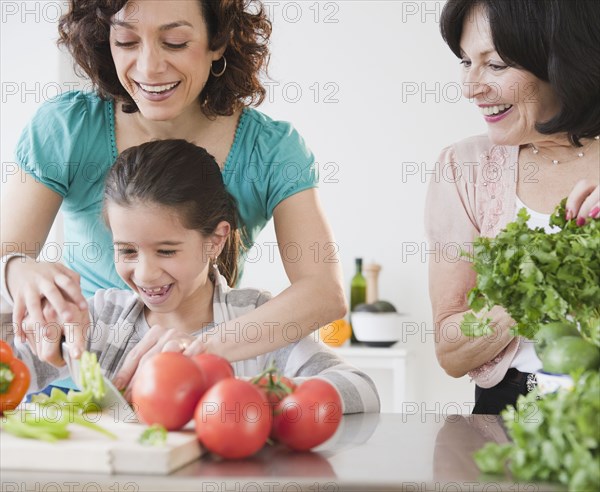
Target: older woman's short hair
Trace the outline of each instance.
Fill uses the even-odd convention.
[[[266,68],[269,55],[268,43],[271,33],[271,24],[260,1],[224,0],[197,0],[208,28],[210,50],[216,50],[227,44],[225,54],[228,69],[218,78],[211,75],[199,97],[204,113],[209,116],[233,114],[236,109],[249,104],[261,104],[267,92],[260,80],[260,72]],[[125,112],[135,112],[139,109],[118,79],[110,50],[109,37],[112,16],[123,8],[129,0],[70,0],[68,12],[62,16],[59,22],[59,44],[67,47],[77,66],[91,81],[101,97],[123,101]]]
[[[579,139],[593,137],[600,134],[600,0],[448,0],[442,12],[440,27],[443,38],[457,57],[462,58],[460,43],[464,22],[477,6],[482,6],[489,20],[494,47],[504,62],[513,67],[524,69],[544,81],[549,82],[560,102],[562,108],[552,119],[537,124],[537,130],[545,135],[566,132],[574,143],[579,145]]]

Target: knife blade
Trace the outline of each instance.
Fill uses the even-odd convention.
[[[102,376],[105,392],[104,396],[100,399],[93,398],[93,402],[97,404],[102,410],[110,409],[118,421],[136,422],[135,413],[128,401],[123,397],[121,393],[103,373]],[[61,348],[62,356],[68,367],[73,381],[79,390],[81,390],[81,374],[80,359],[75,359],[71,358],[67,343],[62,341]]]

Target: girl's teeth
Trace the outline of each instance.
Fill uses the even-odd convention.
[[[177,82],[175,83],[166,85],[156,86],[150,86],[139,83],[139,85],[144,91],[154,93],[159,93],[164,92],[171,89],[175,87],[178,83]]]
[[[160,292],[164,289],[168,287],[168,285],[165,285],[165,286],[153,288],[151,289],[145,288],[141,288],[144,292],[150,294],[154,294]]]

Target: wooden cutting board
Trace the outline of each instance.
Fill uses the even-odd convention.
[[[31,439],[19,438],[0,429],[0,470],[16,469],[21,470],[88,472],[107,474],[142,474],[165,475],[200,457],[202,451],[192,426],[180,432],[169,432],[166,445],[161,447],[140,445],[137,440],[147,426],[137,423],[116,422],[114,416],[109,413],[102,414],[86,414],[86,418],[104,427],[118,436],[118,440],[113,440],[97,432],[72,423],[68,427],[71,433],[70,438],[52,443]]]

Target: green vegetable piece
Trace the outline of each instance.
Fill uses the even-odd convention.
[[[561,390],[544,396],[539,400],[537,390],[518,398],[516,409],[511,406],[501,413],[511,443],[501,445],[494,443],[489,443],[474,454],[475,461],[483,472],[501,473],[506,464],[514,479],[522,481],[548,481],[559,482],[567,486],[569,491],[597,490],[600,482],[600,456],[599,452],[600,426],[600,371],[577,372],[573,374],[574,385],[572,390]]]
[[[36,395],[32,395],[31,399],[31,403],[38,404],[43,406],[52,405],[60,405],[68,402],[69,399],[66,393],[59,389],[54,386],[51,391],[50,395],[42,393]]]
[[[579,337],[580,335],[575,325],[574,324],[562,321],[555,322],[551,322],[541,326],[535,337],[536,341],[535,349],[538,356],[541,358],[544,351],[550,344],[559,338],[566,336],[570,336]]]
[[[92,395],[91,391],[83,391],[83,392],[71,390],[67,393],[57,388],[52,388],[51,395],[42,394],[32,395],[31,399],[31,403],[45,407],[52,406],[66,406],[76,408],[82,413],[86,411],[95,410],[99,410],[99,407],[92,402]]]
[[[139,443],[146,446],[164,446],[166,443],[168,433],[165,427],[159,424],[153,424],[143,431],[138,440]]]
[[[117,439],[116,435],[93,422],[87,420],[85,416],[80,414],[78,406],[66,404],[42,405],[35,404],[23,409],[5,413],[5,420],[2,424],[3,429],[17,436],[53,442],[59,439],[65,439],[69,437],[70,433],[67,427],[71,423],[85,427],[100,433],[112,439]]]
[[[9,412],[5,412],[2,427],[3,430],[19,437],[42,440],[49,442],[54,442],[60,439],[65,439],[69,436],[69,432],[66,427],[66,423],[61,419],[55,420],[49,420],[35,412],[20,410]]]
[[[99,407],[92,402],[92,394],[91,390],[79,391],[69,390],[69,392],[67,395],[68,401],[75,406],[79,408],[84,412],[92,410],[99,410]]]
[[[99,406],[93,402],[93,399],[99,400],[106,394],[102,374],[95,354],[84,352],[81,359],[81,383],[83,391],[76,391],[70,390],[68,394],[56,388],[52,389],[50,395],[41,394],[32,396],[32,405],[17,411],[5,412],[5,418],[2,424],[2,429],[17,436],[53,442],[59,439],[67,439],[70,434],[67,428],[68,424],[76,424],[98,432],[112,439],[118,438],[115,434],[86,418],[84,412],[92,410],[100,410]]]
[[[19,437],[42,440],[48,442],[53,442],[68,437],[68,431],[64,434],[59,434],[56,432],[43,432],[29,425],[25,424],[17,419],[7,419],[2,425],[2,430]]]
[[[467,336],[472,337],[476,337],[493,334],[493,329],[490,325],[491,319],[487,318],[482,320],[478,318],[472,313],[466,313],[463,318],[463,320],[461,323],[461,331]]]
[[[94,400],[98,401],[102,399],[106,392],[100,366],[97,360],[96,354],[85,351],[81,356],[80,369],[80,381],[82,392],[90,391]]]
[[[525,209],[519,210],[516,220],[508,225],[494,238],[479,237],[474,242],[472,255],[466,254],[472,261],[477,275],[476,284],[466,299],[473,313],[499,305],[503,306],[516,322],[513,333],[534,340],[539,329],[550,323],[555,323],[580,327],[580,336],[600,348],[600,220],[589,220],[582,226],[577,226],[574,220],[565,221],[565,199],[550,218],[550,224],[559,228],[558,233],[548,234],[541,228],[529,228],[527,224],[529,217]],[[469,312],[461,328],[467,336],[481,336],[490,333],[483,323],[479,325]],[[564,335],[576,336],[571,332]]]
[[[504,464],[511,450],[511,444],[505,444],[501,445],[489,442],[482,448],[474,453],[474,459],[478,467],[483,473],[498,474],[504,474]]]
[[[550,345],[543,353],[541,359],[544,371],[559,374],[568,374],[580,369],[587,370],[598,369],[600,366],[600,349],[580,337],[567,336],[556,339]]]

